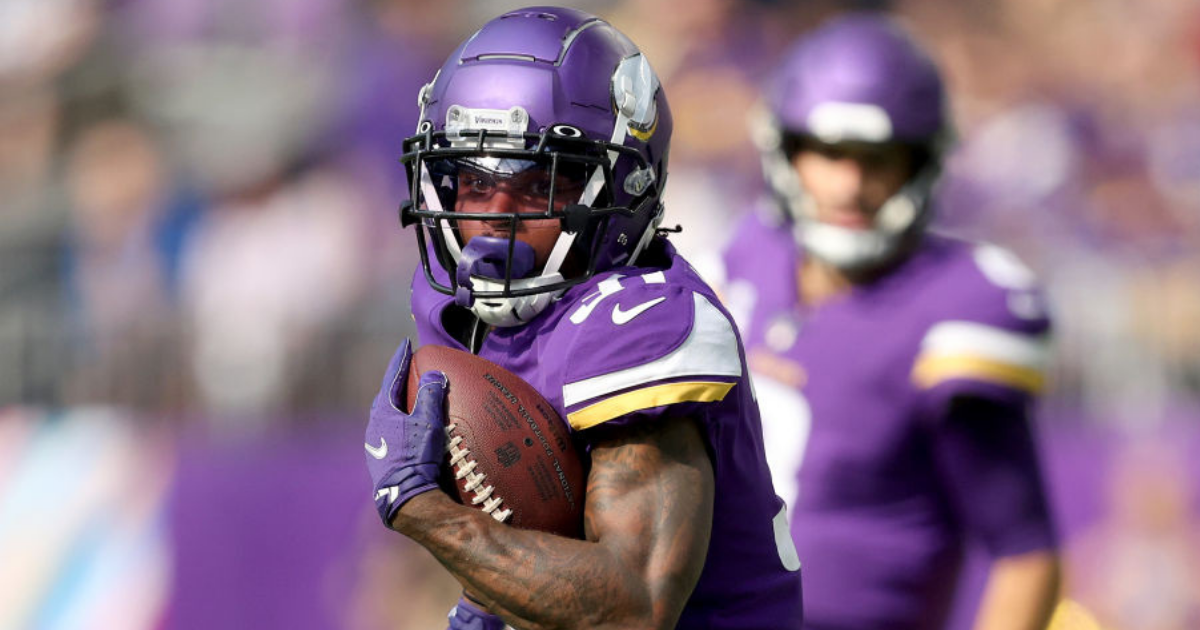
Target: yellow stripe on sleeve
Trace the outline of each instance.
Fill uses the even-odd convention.
[[[575,430],[583,430],[632,412],[655,407],[684,402],[711,402],[723,400],[735,383],[731,382],[678,382],[642,388],[612,397],[568,414],[568,422]]]
[[[1102,626],[1091,611],[1078,602],[1068,598],[1063,598],[1058,604],[1047,627],[1050,630],[1102,630]]]
[[[958,379],[968,379],[989,382],[1037,394],[1044,388],[1045,378],[1041,370],[970,355],[927,355],[917,360],[912,373],[913,382],[921,389],[928,389],[947,380]]]

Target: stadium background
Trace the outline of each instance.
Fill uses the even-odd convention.
[[[417,262],[412,238],[395,221],[404,181],[395,157],[416,116],[415,94],[457,42],[494,15],[525,3],[437,0],[2,0],[0,15],[0,628],[437,628],[457,589],[428,555],[378,526],[359,447],[365,412],[388,356],[412,332],[406,285]],[[1053,501],[1064,532],[1068,593],[1113,630],[1200,628],[1200,3],[1195,0],[919,0],[888,2],[685,0],[567,2],[605,16],[640,43],[664,81],[676,120],[667,221],[684,223],[680,247],[703,268],[733,220],[757,193],[760,177],[743,125],[765,71],[791,37],[829,13],[856,5],[891,8],[928,42],[947,74],[960,139],[941,193],[949,200],[942,227],[1011,247],[1044,277],[1059,321],[1052,386],[1038,422]]]

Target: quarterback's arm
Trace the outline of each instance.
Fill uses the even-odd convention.
[[[936,455],[946,477],[949,492],[969,532],[981,539],[993,558],[984,597],[976,617],[975,630],[1045,629],[1059,597],[1060,566],[1053,524],[1045,497],[1034,436],[1028,417],[1027,405],[975,397],[960,397],[953,400],[938,429]]]
[[[586,540],[574,540],[540,532],[517,529],[497,522],[482,512],[456,504],[440,491],[418,495],[400,510],[392,522],[393,528],[426,547],[481,602],[512,625],[525,629],[558,628],[673,628],[702,571],[710,536],[714,488],[712,465],[698,424],[687,418],[664,419],[655,422],[612,428],[597,427],[592,431],[606,431],[592,447],[585,511]]]
[[[974,630],[1045,630],[1059,600],[1061,569],[1059,556],[1052,551],[1043,550],[996,559],[992,564],[984,594],[974,625]]]

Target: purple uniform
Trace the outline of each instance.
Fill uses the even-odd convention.
[[[712,291],[666,241],[658,240],[650,258],[663,264],[651,267],[619,267],[572,288],[525,326],[492,329],[477,354],[510,370],[538,388],[586,445],[589,428],[604,424],[652,423],[665,415],[687,415],[701,422],[711,454],[715,479],[714,521],[703,573],[680,619],[679,628],[779,629],[800,627],[801,605],[799,561],[787,532],[783,502],[775,495],[764,455],[761,428],[738,333]],[[432,291],[419,270],[413,284],[412,308],[421,342],[466,349],[441,323],[452,298]]]
[[[928,235],[912,256],[883,278],[809,309],[800,304],[795,271],[803,257],[788,225],[774,225],[766,213],[748,216],[726,253],[727,301],[743,331],[760,403],[776,487],[790,504],[791,530],[805,567],[806,628],[936,628],[942,625],[954,591],[966,540],[978,538],[994,557],[1053,547],[1054,535],[1042,491],[1025,409],[1042,384],[1048,320],[1032,274],[1004,250]],[[959,405],[965,400],[983,403],[965,419]]]

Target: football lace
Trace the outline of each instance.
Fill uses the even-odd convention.
[[[450,463],[457,481],[467,480],[463,489],[474,494],[471,500],[471,505],[481,506],[482,511],[490,515],[497,521],[504,522],[511,516],[512,510],[508,508],[499,509],[504,499],[494,494],[495,488],[491,485],[484,485],[486,481],[486,475],[481,472],[476,472],[477,462],[473,459],[468,459],[471,451],[462,445],[463,440],[462,436],[452,435],[458,425],[451,423],[445,429],[448,440],[446,447],[446,451],[451,457]]]

